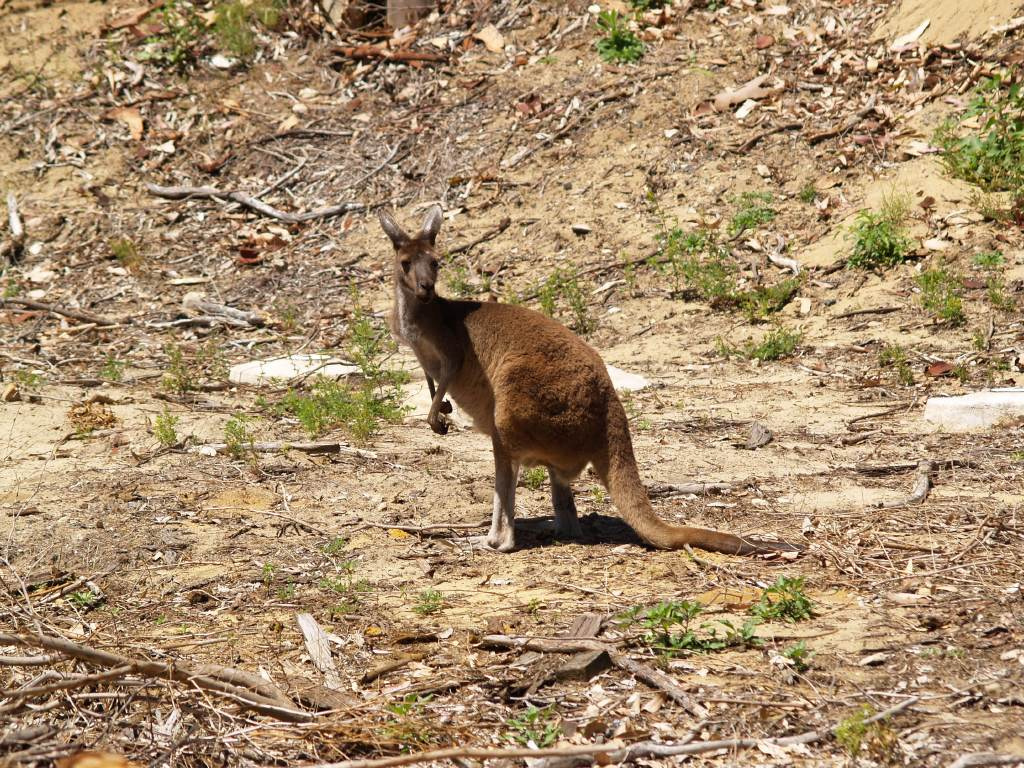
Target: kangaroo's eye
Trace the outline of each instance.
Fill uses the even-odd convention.
[[[437,260],[435,259],[436,260],[432,260],[430,264],[431,268],[436,270],[438,268],[439,264]]]
[[[405,273],[409,272],[412,263],[408,260],[402,260],[401,263],[402,268]]]

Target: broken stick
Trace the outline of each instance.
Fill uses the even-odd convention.
[[[884,502],[876,502],[873,507],[879,509],[895,509],[923,503],[927,499],[932,486],[931,475],[936,466],[929,460],[923,460],[918,463],[918,471],[914,488],[910,496],[898,501]]]
[[[0,308],[7,306],[20,306],[25,308],[43,311],[88,323],[92,323],[98,326],[114,326],[128,323],[129,321],[119,321],[95,315],[84,311],[65,308],[55,305],[29,300],[17,298],[0,298]]]
[[[240,191],[224,191],[211,187],[190,187],[186,186],[170,187],[147,182],[146,187],[151,194],[171,200],[183,200],[191,198],[202,199],[219,199],[230,200],[264,215],[287,223],[296,224],[318,219],[334,217],[349,212],[365,210],[365,204],[354,202],[347,202],[298,214],[282,211]]]
[[[691,742],[685,739],[679,745],[648,741],[640,742],[625,746],[606,744],[574,745],[541,749],[457,747],[381,758],[358,759],[314,765],[307,768],[387,768],[445,760],[472,759],[484,761],[493,759],[574,757],[591,758],[586,764],[598,762],[602,765],[628,763],[645,758],[671,757],[683,755],[754,748],[763,745],[785,746],[823,741],[834,733],[837,726],[813,730],[791,736],[766,738],[739,738],[697,742]],[[865,719],[863,723],[868,724],[887,719],[911,707],[921,699],[917,696],[912,696],[897,704]]]
[[[178,661],[166,663],[145,659],[134,660],[120,655],[75,643],[60,637],[26,633],[21,635],[0,633],[0,646],[16,646],[42,648],[103,668],[129,668],[132,674],[182,683],[227,696],[244,708],[288,722],[309,722],[313,717],[308,713],[295,709],[290,700],[268,683],[262,684],[260,693],[229,681],[252,679],[249,675],[239,670],[211,667],[194,669]],[[16,696],[18,691],[7,691],[4,696]],[[272,690],[277,695],[264,695]]]

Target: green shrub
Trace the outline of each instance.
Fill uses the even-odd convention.
[[[850,233],[854,241],[852,252],[848,260],[848,265],[856,268],[871,269],[895,266],[906,261],[912,253],[913,243],[907,233],[905,222],[908,214],[909,206],[904,197],[893,195],[883,200],[882,208],[877,214],[864,209],[858,213]]]
[[[597,25],[603,35],[595,44],[600,57],[607,62],[618,63],[628,63],[638,61],[643,55],[646,47],[628,27],[626,19],[616,11],[601,11],[597,20]]]
[[[960,294],[962,282],[961,278],[943,268],[926,270],[916,277],[916,282],[921,291],[920,299],[922,307],[938,319],[953,325],[960,325],[965,321]]]

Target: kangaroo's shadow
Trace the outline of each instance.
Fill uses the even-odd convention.
[[[530,550],[562,544],[632,544],[643,547],[648,546],[635,532],[631,527],[619,518],[595,513],[590,513],[579,518],[583,533],[579,538],[569,539],[557,537],[554,531],[554,516],[550,515],[524,518],[519,518],[515,521],[516,543],[516,551]]]

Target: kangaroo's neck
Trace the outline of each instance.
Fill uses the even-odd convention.
[[[402,280],[396,279],[394,289],[394,330],[401,340],[414,347],[423,337],[432,335],[440,322],[441,314],[440,303],[444,300],[435,295],[429,302],[420,301],[404,284]]]

